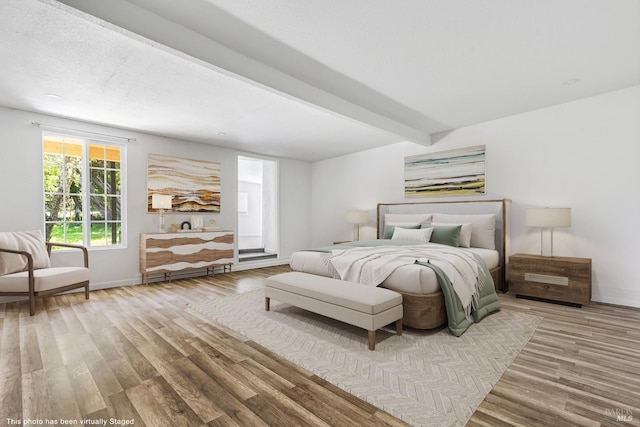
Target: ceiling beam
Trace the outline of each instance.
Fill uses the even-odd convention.
[[[69,11],[87,20],[131,37],[137,35],[139,40],[234,78],[240,79],[248,83],[393,134],[410,141],[423,144],[431,144],[430,133],[446,129],[442,125],[414,111],[280,43],[231,16],[210,3],[191,1],[187,9],[182,2],[158,0],[58,0],[39,0],[59,7],[70,6]]]

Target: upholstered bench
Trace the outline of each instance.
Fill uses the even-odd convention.
[[[269,277],[265,286],[265,310],[269,311],[271,298],[356,326],[366,329],[368,333],[368,342],[370,351],[375,349],[375,336],[376,330],[395,321],[397,335],[402,335],[402,319],[403,315],[402,296],[398,293],[387,289],[298,272],[288,272]]]

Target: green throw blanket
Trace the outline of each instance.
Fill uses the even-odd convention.
[[[471,318],[466,318],[465,311],[453,289],[450,280],[439,267],[429,263],[415,262],[418,264],[433,270],[437,278],[444,296],[448,322],[448,329],[456,336],[461,336],[473,322],[478,322],[487,315],[500,309],[500,304],[492,278],[484,262],[480,260],[481,269],[483,269],[487,279],[484,284],[480,289],[477,300],[474,299],[472,309]]]

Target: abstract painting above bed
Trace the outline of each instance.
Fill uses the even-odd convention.
[[[405,158],[405,197],[444,196],[477,195],[485,193],[485,145],[459,149],[409,156]]]

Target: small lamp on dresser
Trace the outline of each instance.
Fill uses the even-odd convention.
[[[546,228],[550,230],[550,256],[553,256],[553,232],[554,228],[567,227],[571,227],[571,208],[532,208],[526,210],[526,225],[529,227],[540,227],[541,256],[544,256],[543,251],[543,232]]]
[[[367,211],[349,211],[347,214],[347,221],[352,224],[354,224],[354,241],[359,241],[359,228],[361,224],[365,224],[369,222],[369,215]]]
[[[152,209],[159,209],[160,213],[159,230],[160,234],[165,232],[164,223],[164,215],[165,209],[172,209],[172,195],[154,194],[152,196]]]

